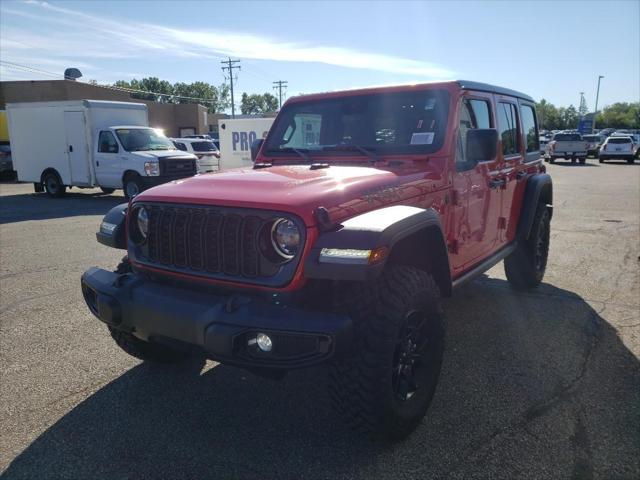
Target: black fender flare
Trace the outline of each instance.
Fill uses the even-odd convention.
[[[529,238],[533,224],[538,204],[543,203],[546,205],[552,216],[553,210],[553,189],[551,175],[544,173],[532,175],[527,181],[523,198],[518,226],[517,235],[518,240],[525,240]]]
[[[126,228],[126,218],[128,203],[123,203],[112,208],[104,217],[100,225],[100,229],[96,234],[97,241],[102,244],[112,248],[127,250],[125,230]]]
[[[442,227],[438,213],[431,209],[425,209],[411,206],[395,205],[368,212],[346,220],[334,231],[322,233],[313,246],[305,262],[304,273],[306,278],[315,279],[357,281],[368,281],[376,278],[381,274],[387,261],[394,256],[394,248],[403,241],[423,232],[429,232],[429,236],[420,253],[438,257],[438,272],[433,272],[444,296],[448,296],[451,289],[451,280],[448,254]],[[378,263],[345,263],[320,261],[320,255],[323,248],[342,249],[373,250],[386,246],[391,253]],[[404,262],[409,265],[413,263]]]

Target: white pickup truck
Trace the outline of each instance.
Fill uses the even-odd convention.
[[[555,164],[555,159],[570,159],[573,164],[577,160],[583,165],[586,161],[588,146],[588,142],[584,140],[579,133],[556,133],[551,141],[548,143],[545,155],[545,160]]]

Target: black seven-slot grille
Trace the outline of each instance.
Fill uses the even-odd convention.
[[[218,207],[197,206],[147,205],[149,220],[147,240],[143,245],[135,247],[135,257],[152,266],[204,276],[245,278],[258,280],[272,278],[279,284],[289,280],[295,270],[297,260],[286,263],[274,263],[265,257],[261,252],[269,238],[271,225],[279,215],[267,212],[242,211],[238,209],[227,211]],[[288,278],[282,278],[279,274],[284,274]]]

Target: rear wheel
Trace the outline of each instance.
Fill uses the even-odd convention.
[[[63,184],[58,174],[54,172],[46,172],[42,178],[42,182],[46,191],[51,197],[58,198],[62,197],[66,193],[66,188]]]
[[[337,293],[354,322],[354,337],[352,351],[332,366],[330,392],[335,407],[353,428],[391,439],[403,439],[419,425],[432,400],[439,377],[444,349],[444,326],[440,308],[440,292],[432,276],[425,272],[411,267],[390,265],[378,280],[368,283],[351,284]]]
[[[142,182],[138,174],[128,174],[124,179],[123,184],[123,188],[126,200],[130,200],[142,192],[143,189]]]
[[[115,188],[100,187],[101,191],[106,194],[112,194],[115,190]]]
[[[533,288],[539,285],[544,277],[548,256],[550,237],[550,212],[544,203],[538,204],[536,213],[529,238],[519,243],[517,247],[504,261],[505,274],[511,285],[518,289],[524,289]]]

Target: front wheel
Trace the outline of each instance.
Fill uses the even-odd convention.
[[[130,174],[125,177],[123,184],[123,188],[126,200],[130,200],[142,192],[143,189],[142,182],[139,175],[135,174]]]
[[[530,237],[518,244],[516,248],[504,261],[505,274],[511,285],[518,289],[527,289],[536,287],[540,284],[545,274],[548,256],[550,239],[550,212],[545,204],[539,203],[537,209]]]
[[[352,351],[331,367],[330,394],[334,405],[352,427],[373,434],[396,440],[406,437],[419,425],[432,400],[439,377],[444,349],[444,328],[440,304],[440,292],[432,276],[425,272],[412,267],[389,265],[378,280],[368,283],[352,284],[338,290],[337,295],[354,322],[354,337]]]

